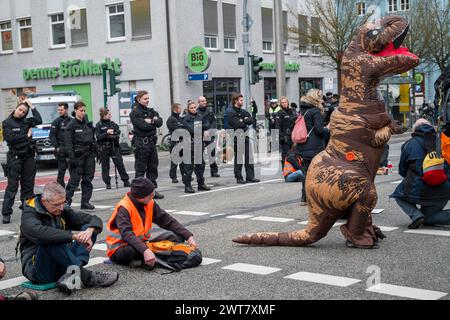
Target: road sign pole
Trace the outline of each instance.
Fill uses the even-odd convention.
[[[102,67],[103,85],[103,90],[104,104],[104,108],[108,108],[107,104],[108,100],[107,85],[107,70],[108,68],[106,64],[103,64]]]

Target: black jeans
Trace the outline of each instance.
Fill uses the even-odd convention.
[[[245,139],[244,154],[238,154],[238,142],[242,143],[244,139],[238,139],[238,137],[234,137],[234,174],[236,179],[243,179],[242,170],[243,164],[244,162],[246,174],[246,180],[251,180],[255,178],[254,165],[250,163],[250,158],[252,151],[250,144],[250,139],[246,135]],[[238,160],[240,163],[239,165]]]
[[[81,204],[88,204],[92,196],[93,188],[92,181],[94,177],[95,171],[95,155],[91,150],[85,154],[81,156],[76,158],[77,166],[71,166],[70,171],[70,178],[66,188],[66,200],[69,205],[72,203],[72,199],[75,192],[81,181]]]
[[[110,158],[111,158],[120,176],[122,181],[129,181],[129,176],[126,171],[121,154],[120,155],[120,150],[118,146],[109,146],[111,147],[102,146],[100,155],[101,159],[102,174],[102,178],[105,184],[109,185],[111,184],[110,171]]]
[[[191,144],[191,163],[189,164],[182,163],[181,165],[183,178],[183,182],[186,186],[190,186],[191,184],[192,175],[195,171],[195,174],[197,178],[197,182],[200,184],[204,184],[205,179],[204,178],[205,164],[202,153],[202,163],[200,164],[195,164],[194,161],[194,152],[195,152],[194,148],[194,144]]]
[[[152,138],[148,138],[147,143],[144,143],[141,138],[136,138],[134,156],[135,154],[135,178],[145,176],[154,184],[155,188],[157,187],[158,169],[159,162],[158,157],[156,146]]]
[[[15,197],[18,191],[19,181],[21,186],[20,199],[23,205],[25,200],[34,195],[34,186],[36,171],[36,162],[34,156],[35,155],[22,157],[15,156],[12,152],[8,152],[7,156],[8,172],[8,183],[5,192],[2,210],[2,216],[10,216],[13,212],[12,208],[14,204]]]
[[[133,260],[143,260],[143,255],[130,245],[128,245],[118,249],[110,258],[110,260],[118,264],[125,265],[129,263]],[[170,231],[165,231],[160,234],[155,236],[153,234],[149,240],[149,242],[156,242],[160,241],[167,240],[178,243],[184,242],[183,238]]]
[[[66,154],[61,152],[60,152],[55,156],[57,157],[58,165],[58,170],[57,181],[61,186],[65,187],[65,179],[64,181],[66,171],[68,168],[68,159]]]

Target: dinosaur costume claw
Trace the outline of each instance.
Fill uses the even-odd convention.
[[[306,180],[306,191],[309,209],[309,220],[306,229],[287,233],[263,232],[244,235],[232,240],[244,244],[281,246],[305,246],[313,243],[324,237],[339,218],[347,217],[347,223],[341,227],[341,231],[346,239],[348,248],[377,248],[379,240],[386,237],[379,228],[373,225],[371,213],[377,202],[377,194],[374,182],[382,153],[392,134],[402,133],[404,129],[397,123],[391,120],[385,109],[385,102],[378,89],[381,79],[396,74],[400,74],[412,69],[419,64],[419,58],[401,45],[408,32],[408,20],[399,16],[387,16],[375,24],[369,23],[361,27],[343,55],[341,66],[342,71],[341,78],[342,88],[339,108],[332,113],[330,124],[331,137],[327,148],[316,156],[311,162]]]

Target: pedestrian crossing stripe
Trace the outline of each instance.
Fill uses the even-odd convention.
[[[221,268],[223,269],[242,272],[262,275],[266,275],[277,272],[283,270],[279,268],[278,268],[263,266],[250,264],[242,263],[237,263]]]
[[[427,290],[415,288],[400,286],[392,285],[390,284],[380,283],[367,289],[366,291],[394,296],[413,299],[422,300],[437,300],[443,297],[447,296],[447,293],[436,291]]]
[[[278,222],[283,223],[287,222],[294,221],[294,219],[288,218],[271,217],[263,216],[259,216],[257,217],[251,218],[251,220],[259,221],[274,222]]]
[[[251,215],[230,215],[232,216],[228,216],[225,218],[232,219],[237,219],[241,220],[251,218],[255,216]]]
[[[309,282],[329,285],[341,287],[347,287],[361,281],[360,279],[349,278],[345,277],[335,276],[324,274],[305,272],[298,272],[285,277],[283,278]]]
[[[202,262],[201,265],[204,266],[217,263],[223,261],[221,260],[209,258],[202,258]]]
[[[209,213],[193,211],[177,211],[173,213],[179,215],[198,216],[202,216],[210,214]]]
[[[93,204],[95,207],[94,211],[96,209],[101,209],[99,210],[106,209],[110,209],[115,207],[113,206],[109,206]],[[71,207],[81,207],[81,204],[79,203],[73,203],[72,202]]]
[[[101,243],[103,244],[95,244],[93,247],[94,250],[105,251],[107,251],[107,248],[106,243]]]
[[[0,230],[0,236],[5,236],[14,235],[17,233],[15,232],[3,230]]]
[[[408,230],[403,232],[406,233],[419,234],[428,235],[447,236],[450,236],[450,231],[427,229],[429,230]]]

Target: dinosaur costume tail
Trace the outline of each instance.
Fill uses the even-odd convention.
[[[300,231],[286,232],[262,232],[243,235],[232,239],[232,241],[238,243],[243,244],[256,245],[279,246],[305,246],[314,242],[315,242],[305,229]]]

